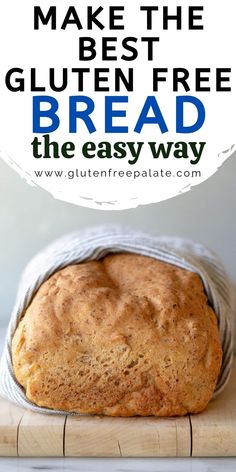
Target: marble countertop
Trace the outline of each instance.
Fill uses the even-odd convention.
[[[0,461],[0,470],[7,472],[17,471],[21,472],[38,471],[53,471],[57,472],[64,471],[97,472],[183,472],[235,472],[236,468],[236,459],[174,459],[97,459],[91,459],[63,458],[59,459],[53,458],[45,459],[29,458],[25,459],[21,458],[2,458]]]
[[[144,459],[140,458],[136,459],[119,458],[115,459],[108,459],[71,458],[0,458],[0,471],[9,472],[17,471],[21,472],[36,471],[67,471],[96,472],[187,472],[236,472],[236,458],[182,458],[156,458]],[[0,351],[1,353],[6,328],[0,326]]]

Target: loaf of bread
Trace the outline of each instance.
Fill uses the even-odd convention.
[[[121,253],[106,256],[103,260],[85,262],[67,267],[57,272],[41,285],[18,325],[12,341],[12,359],[15,376],[26,392],[27,398],[37,405],[54,409],[72,412],[120,416],[148,415],[165,416],[183,415],[202,411],[212,397],[221,367],[222,354],[216,316],[207,299],[201,279],[196,274],[169,264],[145,256]]]

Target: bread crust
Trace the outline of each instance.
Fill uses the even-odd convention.
[[[98,414],[114,416],[152,415],[159,416],[179,416],[202,411],[211,399],[221,367],[222,355],[216,316],[209,304],[200,278],[196,274],[146,256],[120,253],[106,256],[103,260],[71,265],[57,272],[42,284],[18,325],[12,341],[12,357],[15,376],[25,390],[28,399],[39,406],[71,412]]]

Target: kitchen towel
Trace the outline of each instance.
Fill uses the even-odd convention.
[[[0,365],[0,395],[22,406],[36,411],[55,414],[63,414],[67,412],[38,407],[26,398],[24,391],[15,378],[12,367],[11,350],[11,341],[18,323],[41,284],[55,272],[71,264],[79,263],[83,261],[100,259],[109,253],[128,252],[149,256],[180,267],[196,273],[201,277],[209,300],[217,316],[223,352],[223,359],[221,371],[214,395],[221,392],[229,379],[233,357],[233,292],[231,282],[216,255],[202,245],[178,238],[148,235],[140,231],[118,226],[98,226],[70,234],[57,240],[34,257],[27,266],[21,278],[15,305],[11,315]]]

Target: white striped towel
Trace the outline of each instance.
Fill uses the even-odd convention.
[[[56,271],[68,265],[88,260],[100,259],[109,253],[130,252],[149,256],[197,273],[202,279],[208,297],[217,315],[223,351],[223,360],[222,367],[214,395],[222,391],[228,380],[230,374],[233,356],[233,325],[232,321],[233,313],[233,302],[232,285],[216,255],[201,245],[185,240],[176,238],[151,236],[142,232],[118,226],[100,226],[70,234],[54,242],[33,258],[26,268],[21,279],[15,305],[10,320],[5,342],[5,346],[0,365],[0,395],[24,407],[37,411],[48,413],[64,414],[64,412],[39,407],[30,402],[26,397],[23,389],[18,383],[13,373],[11,355],[11,341],[18,323],[39,287],[47,279]]]

